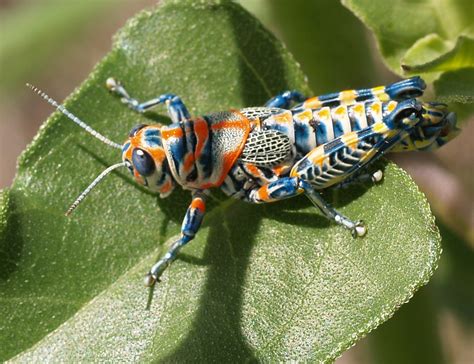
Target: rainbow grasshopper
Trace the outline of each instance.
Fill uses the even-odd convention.
[[[108,90],[120,97],[122,102],[135,111],[142,113],[160,104],[166,104],[172,123],[168,125],[154,124],[133,126],[123,146],[111,141],[93,129],[37,88],[29,86],[74,122],[106,144],[121,150],[123,161],[107,168],[78,196],[65,215],[70,214],[93,188],[111,171],[120,167],[127,167],[137,182],[158,193],[163,198],[167,197],[177,185],[192,192],[192,200],[183,220],[180,237],[151,269],[144,279],[147,286],[152,286],[176,257],[181,248],[193,239],[199,229],[205,213],[205,202],[210,188],[220,188],[226,195],[252,203],[272,202],[304,194],[329,219],[349,230],[354,237],[365,235],[367,230],[362,221],[354,221],[335,210],[323,199],[318,191],[332,186],[367,180],[380,181],[383,172],[367,173],[367,166],[387,152],[437,149],[458,134],[455,114],[448,111],[445,104],[420,102],[417,98],[423,94],[425,83],[421,78],[416,77],[388,85],[369,89],[351,90],[309,98],[296,91],[286,91],[270,99],[264,106],[218,112],[192,119],[181,98],[173,94],[164,94],[145,102],[140,102],[130,96],[123,86],[112,78],[107,79]]]

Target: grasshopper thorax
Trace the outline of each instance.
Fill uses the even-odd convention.
[[[167,160],[165,150],[163,149],[161,135],[161,124],[149,125],[140,124],[131,129],[129,136],[122,148],[122,159],[125,163],[137,182],[147,187],[153,191],[159,192],[162,198],[166,197],[171,193],[175,186]]]

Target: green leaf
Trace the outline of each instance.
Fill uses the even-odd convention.
[[[352,11],[372,30],[376,38],[381,52],[389,67],[396,73],[401,73],[400,63],[407,51],[417,42],[429,35],[431,40],[422,42],[427,52],[439,56],[447,51],[447,47],[439,46],[440,41],[454,41],[461,35],[474,34],[474,27],[472,21],[472,14],[473,6],[471,0],[421,0],[414,2],[408,2],[401,0],[396,0],[388,2],[375,2],[368,0],[342,0],[342,3]],[[437,41],[432,41],[435,36]]]
[[[417,64],[413,61],[414,65],[405,65],[403,66],[405,70],[411,73],[439,72],[454,71],[465,68],[474,67],[474,39],[461,36],[458,39],[454,48],[445,53],[441,56],[429,62],[420,62]],[[432,47],[431,43],[428,47]],[[437,43],[438,41],[433,42]]]
[[[61,0],[44,0],[40,1],[22,3],[4,11],[0,12],[0,22],[2,26],[0,34],[0,64],[3,70],[9,70],[0,72],[0,92],[9,94],[22,86],[26,80],[37,74],[40,69],[45,69],[55,64],[50,55],[63,52],[65,47],[77,41],[77,37],[81,32],[82,28],[89,23],[96,22],[108,12],[112,6],[117,6],[115,2],[109,0],[79,1],[65,2]]]
[[[411,48],[408,49],[403,58],[401,67],[406,72],[410,72],[417,73],[415,69],[417,64],[421,67],[432,62],[437,60],[440,55],[449,52],[450,48],[450,44],[439,36],[438,34],[429,34],[424,37],[416,41]]]
[[[9,205],[9,199],[8,190],[0,190],[0,236],[4,236],[3,235],[8,223],[7,221]]]
[[[474,67],[470,68],[464,68],[454,71],[450,71],[442,74],[434,83],[435,92],[438,95],[439,101],[450,103],[450,108],[455,111],[459,120],[469,120],[474,114]]]
[[[353,11],[374,33],[381,53],[386,63],[392,71],[400,75],[405,75],[421,74],[429,81],[436,79],[444,72],[454,71],[474,67],[474,23],[472,19],[474,8],[472,0],[422,0],[414,2],[408,2],[401,0],[386,2],[377,2],[366,0],[342,0],[343,4]],[[474,92],[474,85],[466,80],[459,80],[458,86],[452,90],[452,96],[456,97],[458,88],[470,88],[470,92]],[[461,102],[471,102],[465,99]]]
[[[13,264],[15,257],[15,249],[14,244],[7,244],[7,240],[9,235],[12,231],[12,224],[9,218],[11,210],[11,201],[10,197],[9,190],[0,190],[0,238],[1,236],[0,245],[0,261],[2,264],[2,268],[0,271],[0,280],[6,279],[6,278],[11,271],[15,269],[15,264]]]
[[[468,339],[456,343],[456,349],[453,353],[443,350],[443,333],[446,328],[446,316],[450,317],[451,325],[467,329],[472,328],[473,323],[474,292],[471,285],[474,280],[474,252],[469,243],[438,221],[438,225],[442,238],[443,256],[439,263],[439,267],[427,286],[423,287],[410,302],[405,305],[387,322],[382,325],[374,332],[368,335],[364,341],[370,344],[364,349],[371,354],[372,362],[388,364],[448,363],[463,362],[471,349]]]
[[[308,1],[304,0],[261,0],[257,2],[252,0],[243,0],[243,4],[255,12],[265,25],[275,30],[298,61],[309,80],[308,81],[313,90],[318,93],[327,93],[350,88],[363,88],[381,81],[376,81],[377,76],[373,60],[370,54],[370,47],[364,27],[339,1],[329,0]]]
[[[472,68],[466,68],[450,72],[444,73],[434,84],[437,95],[443,100],[449,102],[474,103],[474,79],[474,67]]]
[[[367,190],[361,187],[327,193],[325,197],[349,217],[365,219],[370,229],[366,238],[354,240],[347,231],[328,222],[303,198],[265,206],[249,205],[216,195],[196,240],[186,247],[149,298],[149,291],[142,287],[142,276],[177,235],[190,194],[178,191],[164,201],[134,184],[126,172],[116,172],[101,184],[68,220],[63,214],[68,205],[99,171],[120,159],[119,155],[89,136],[63,116],[55,112],[20,159],[18,174],[12,187],[0,200],[0,303],[0,360],[16,357],[13,362],[48,361],[82,362],[101,361],[240,361],[256,359],[271,361],[305,360],[330,361],[395,312],[431,276],[440,253],[439,235],[425,198],[404,171],[389,163],[384,182]],[[194,114],[261,104],[272,95],[291,87],[310,93],[296,62],[280,43],[238,5],[227,1],[186,2],[169,0],[155,10],[136,15],[116,37],[114,48],[66,103],[66,107],[113,140],[121,141],[135,123],[166,120],[163,114],[136,115],[108,93],[103,84],[110,75],[120,79],[134,96],[143,101],[166,91],[181,95]]]

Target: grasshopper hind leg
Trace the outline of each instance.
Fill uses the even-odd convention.
[[[304,193],[315,206],[330,220],[348,229],[354,237],[361,237],[365,235],[367,230],[363,222],[359,220],[354,222],[336,210],[328,203],[321,196],[313,187],[310,183],[296,176],[294,177],[284,177],[265,185],[256,187],[248,191],[244,199],[253,203],[263,203],[276,201],[286,199]]]
[[[372,173],[363,173],[355,175],[352,176],[335,186],[335,188],[342,189],[348,188],[350,186],[358,184],[373,183],[375,184],[380,182],[383,178],[383,170],[379,169]]]
[[[329,219],[334,221],[338,224],[343,226],[350,231],[353,237],[360,237],[364,236],[367,232],[367,228],[362,220],[353,221],[340,213],[324,200],[320,194],[316,191],[313,188],[308,182],[302,181],[301,185],[305,192],[305,194],[315,206],[319,208],[322,213]]]

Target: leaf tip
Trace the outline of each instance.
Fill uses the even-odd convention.
[[[410,72],[412,69],[412,67],[408,65],[404,64],[401,64],[401,69],[405,72]]]

